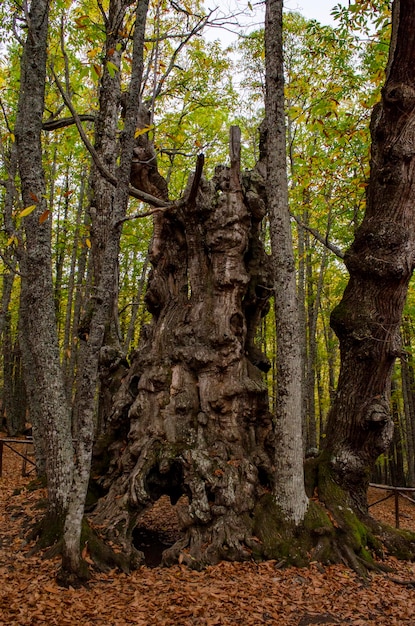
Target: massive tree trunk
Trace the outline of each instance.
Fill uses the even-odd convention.
[[[99,501],[94,517],[123,547],[133,565],[142,561],[143,555],[132,545],[132,534],[144,512],[163,494],[168,494],[173,504],[184,494],[188,498],[180,508],[181,538],[163,554],[164,564],[180,560],[197,567],[224,559],[247,559],[255,551],[261,552],[261,544],[254,540],[254,511],[259,498],[272,486],[273,464],[272,426],[268,406],[267,388],[261,371],[270,366],[255,345],[255,331],[266,309],[271,286],[268,259],[259,238],[259,225],[264,214],[263,183],[259,173],[246,174],[241,181],[239,154],[239,129],[233,128],[231,135],[231,167],[218,167],[212,181],[199,180],[202,160],[188,190],[187,200],[178,208],[158,213],[154,219],[154,233],[150,253],[152,268],[146,296],[147,306],[153,317],[117,398],[110,424],[114,441],[109,447],[109,466],[100,483],[109,493]]]
[[[396,357],[401,355],[400,322],[415,259],[414,207],[415,191],[415,12],[413,3],[408,0],[394,2],[392,39],[386,83],[382,91],[381,102],[374,108],[371,124],[372,146],[370,179],[367,194],[367,207],[363,221],[356,233],[354,241],[344,260],[351,276],[341,301],[332,314],[331,323],[340,341],[341,367],[336,395],[330,411],[324,448],[319,464],[318,484],[320,497],[344,523],[347,511],[352,509],[364,517],[367,512],[366,493],[371,470],[378,455],[387,449],[392,440],[393,428],[390,405],[391,373]]]

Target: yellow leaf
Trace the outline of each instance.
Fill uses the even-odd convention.
[[[98,55],[101,51],[102,50],[101,47],[96,47],[94,48],[89,50],[87,53],[88,58],[92,59]]]
[[[90,239],[87,238],[85,241],[87,247],[90,248],[91,248],[91,243]]]
[[[13,244],[18,245],[18,239],[16,235],[14,235],[10,237],[7,242],[7,246],[9,246]]]
[[[35,210],[36,206],[36,204],[32,205],[31,205],[23,209],[18,215],[18,217],[25,217],[29,215]]]
[[[144,134],[145,134],[154,128],[154,124],[150,125],[140,129],[137,129],[134,136],[136,138]]]

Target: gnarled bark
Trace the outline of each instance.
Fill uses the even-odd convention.
[[[162,556],[165,564],[181,559],[194,566],[214,563],[221,559],[247,559],[258,542],[253,537],[252,515],[259,498],[272,483],[272,430],[266,385],[261,372],[269,367],[266,358],[255,346],[255,329],[266,309],[271,286],[268,259],[259,238],[259,224],[265,213],[261,176],[247,173],[241,182],[239,155],[239,129],[233,128],[231,136],[231,167],[218,167],[212,181],[202,179],[197,196],[191,193],[183,209],[156,214],[150,256],[153,265],[146,296],[147,306],[153,317],[117,398],[110,423],[115,440],[110,447],[109,466],[100,483],[109,493],[99,501],[94,516],[123,547],[133,566],[144,558],[132,545],[132,533],[144,512],[163,494],[168,494],[174,504],[183,493],[189,502],[181,507],[180,520],[183,537]]]
[[[354,242],[345,256],[345,262],[350,274],[350,279],[340,303],[332,313],[331,324],[340,340],[341,368],[336,396],[330,412],[325,446],[336,481],[349,492],[356,509],[366,512],[366,491],[371,467],[378,456],[388,448],[393,436],[393,424],[390,412],[390,392],[392,368],[396,358],[401,354],[400,322],[415,259],[414,208],[415,180],[414,176],[415,152],[415,45],[412,40],[415,29],[415,15],[412,4],[406,0],[394,3],[393,37],[387,79],[382,92],[382,100],[374,109],[371,122],[372,150],[370,181],[368,189],[366,215],[356,233]]]

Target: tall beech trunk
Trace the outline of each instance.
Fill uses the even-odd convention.
[[[414,200],[415,192],[415,8],[411,0],[395,0],[393,7],[393,29],[386,83],[382,91],[381,102],[375,106],[371,121],[372,146],[370,179],[367,194],[367,207],[363,222],[357,230],[353,244],[344,257],[350,278],[341,301],[332,313],[331,323],[340,341],[341,367],[336,395],[328,419],[327,435],[324,446],[324,455],[329,461],[330,470],[336,481],[350,496],[354,507],[363,513],[367,512],[366,493],[371,469],[378,455],[387,450],[393,436],[393,424],[390,407],[391,374],[395,359],[402,353],[399,331],[402,313],[415,260]]]
[[[36,205],[30,214],[23,218],[24,235],[18,246],[21,275],[20,337],[26,388],[35,423],[34,436],[42,438],[44,444],[50,513],[61,523],[67,508],[69,491],[72,477],[72,442],[70,424],[70,413],[66,398],[60,363],[59,347],[57,338],[53,291],[51,251],[51,218],[41,222],[40,217],[46,210],[44,173],[42,166],[42,153],[41,138],[46,69],[49,0],[39,0],[30,4],[27,38],[23,48],[18,109],[15,130],[22,198],[24,207]]]
[[[156,214],[150,256],[152,267],[145,302],[153,317],[117,397],[110,423],[114,440],[108,447],[108,437],[104,443],[109,455],[109,466],[100,483],[109,492],[98,503],[94,519],[105,526],[113,539],[121,544],[133,566],[143,561],[143,555],[132,546],[132,533],[142,514],[163,494],[169,494],[173,505],[183,493],[189,500],[180,509],[182,537],[162,555],[165,565],[180,560],[195,568],[224,559],[250,559],[253,551],[260,553],[264,546],[254,538],[255,508],[259,498],[271,487],[273,468],[273,438],[266,385],[261,370],[268,370],[269,364],[254,342],[256,329],[267,308],[271,285],[268,260],[259,236],[259,225],[265,213],[263,180],[258,172],[245,173],[241,181],[239,129],[233,127],[231,135],[231,167],[218,167],[212,181],[199,180],[201,157],[197,173],[189,184],[187,201],[179,208]]]
[[[303,372],[299,307],[297,299],[296,275],[293,251],[290,214],[289,210],[286,156],[286,136],[284,106],[283,46],[282,39],[282,0],[267,0],[265,24],[266,97],[265,105],[266,185],[273,263],[277,350],[276,444],[274,497],[287,518],[296,524],[304,519],[308,504],[304,486],[303,467],[302,414],[303,400]]]

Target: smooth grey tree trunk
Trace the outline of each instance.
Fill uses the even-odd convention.
[[[309,504],[305,493],[303,472],[302,411],[302,366],[301,335],[299,325],[299,310],[297,298],[296,277],[288,199],[286,152],[286,136],[284,106],[283,54],[282,33],[282,0],[268,0],[266,4],[265,43],[266,77],[265,127],[266,137],[266,188],[274,273],[274,300],[276,323],[277,351],[277,373],[275,474],[274,497],[287,519],[297,525],[304,519]]]

